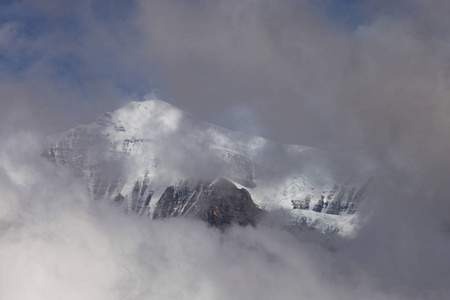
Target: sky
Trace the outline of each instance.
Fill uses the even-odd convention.
[[[58,117],[50,119],[43,130],[50,131],[61,126],[66,129],[90,120],[104,111],[120,107],[131,97],[141,97],[156,87],[160,90],[165,100],[196,114],[201,118],[235,129],[249,131],[291,143],[319,144],[306,132],[296,135],[293,129],[299,126],[293,122],[280,123],[279,116],[292,110],[292,105],[309,105],[308,99],[319,97],[318,87],[310,86],[309,80],[322,74],[304,76],[310,72],[327,72],[320,56],[333,53],[315,53],[315,49],[327,47],[324,43],[341,43],[338,34],[350,36],[362,22],[365,12],[358,1],[289,1],[282,5],[247,1],[236,3],[197,1],[81,1],[75,5],[62,1],[3,1],[0,16],[2,27],[2,71],[4,88],[19,88],[26,81],[34,91],[32,100],[23,95],[37,107],[39,113],[45,115],[51,105]],[[300,112],[288,115],[285,119],[308,117]],[[325,32],[324,24],[337,28],[336,32]],[[276,111],[272,114],[274,100],[278,103]],[[297,82],[291,82],[295,75],[301,75]],[[317,131],[324,131],[317,121]],[[59,97],[57,103],[48,99]],[[285,15],[289,15],[289,22],[285,22]],[[336,60],[343,59],[336,53]],[[341,66],[329,66],[333,69]],[[284,133],[291,126],[290,132]]]
[[[428,1],[422,0],[372,1],[242,0],[88,1],[23,0],[0,2],[0,232],[0,298],[13,299],[260,299],[449,299],[448,279],[450,274],[450,204],[447,187],[450,176],[450,43],[449,2],[444,0]],[[291,234],[269,225],[256,228],[235,228],[222,235],[197,222],[185,220],[150,222],[89,201],[81,182],[66,170],[57,168],[41,157],[42,138],[93,120],[103,112],[114,110],[132,100],[140,99],[155,87],[161,91],[161,98],[191,113],[195,118],[281,142],[318,147],[331,155],[326,167],[336,172],[370,168],[374,179],[375,193],[359,213],[365,221],[354,239],[328,242],[310,233]]]

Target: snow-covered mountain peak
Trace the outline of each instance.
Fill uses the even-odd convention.
[[[129,210],[152,215],[158,200],[164,195],[165,199],[170,199],[173,207],[180,199],[195,206],[195,201],[190,196],[206,197],[201,190],[218,177],[224,178],[249,191],[256,204],[267,210],[286,209],[291,216],[290,223],[301,224],[328,232],[350,233],[349,222],[354,224],[356,207],[365,194],[364,180],[356,181],[328,177],[326,171],[313,166],[321,152],[309,147],[279,144],[260,137],[229,130],[209,123],[196,120],[193,116],[165,102],[155,99],[147,99],[143,101],[134,101],[112,112],[102,114],[95,122],[87,125],[80,125],[68,131],[48,138],[48,156],[58,163],[67,164],[85,179],[92,197],[96,199],[108,199],[127,203]],[[199,180],[204,183],[198,185]]]
[[[105,113],[98,118],[98,123],[106,129],[105,134],[113,135],[117,133],[121,136],[127,136],[137,138],[150,138],[171,133],[177,131],[183,116],[183,112],[179,109],[167,103],[160,100],[148,100],[140,102],[133,101],[125,106],[110,113]]]

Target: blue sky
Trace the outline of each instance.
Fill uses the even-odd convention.
[[[347,29],[352,30],[364,22],[364,6],[365,0],[324,0],[314,1],[310,1],[315,5],[320,6],[324,9],[331,20],[337,24],[345,26]]]
[[[1,0],[0,24],[15,22],[20,25],[14,35],[13,40],[25,39],[31,44],[54,34],[63,35],[66,40],[60,38],[57,42],[65,43],[69,40],[75,43],[89,33],[90,28],[85,25],[86,18],[80,15],[83,9],[74,5],[72,11],[65,11],[59,6],[55,7],[54,11],[41,9],[38,4],[34,7],[25,1],[17,1]],[[61,53],[53,53],[47,66],[52,69],[49,76],[55,80],[61,79],[81,88],[85,88],[86,82],[94,74],[87,75],[85,71],[89,66],[90,62],[85,61],[76,50],[72,51],[66,49]],[[104,29],[112,33],[123,26],[127,26],[127,19],[132,18],[136,8],[136,4],[131,2],[115,1],[94,1],[91,5],[92,18],[96,19],[97,25],[104,26]],[[312,2],[327,15],[331,21],[348,30],[353,30],[363,22],[363,10],[361,1],[351,0],[325,0]],[[158,82],[149,82],[143,79],[144,76],[135,70],[123,77],[117,74],[119,66],[114,66],[108,61],[95,76],[111,79],[118,89],[122,90],[126,94],[142,94],[157,85],[164,85],[163,90],[170,87],[164,81],[161,72],[153,79]],[[49,50],[42,47],[34,49],[23,47],[12,53],[4,49],[0,53],[0,72],[7,76],[15,76],[19,75],[30,67],[38,60],[48,55],[51,47],[57,45],[49,45]],[[155,61],[154,69],[164,69],[162,65]],[[139,28],[134,31],[138,35]],[[122,69],[121,74],[127,71]]]

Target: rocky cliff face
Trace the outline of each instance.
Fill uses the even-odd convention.
[[[153,218],[161,218],[173,216],[189,216],[199,218],[215,227],[224,228],[234,223],[238,224],[242,226],[251,225],[255,226],[263,212],[260,208],[255,205],[248,191],[242,188],[238,188],[231,182],[223,178],[219,178],[211,183],[204,183],[200,182],[192,185],[185,181],[180,187],[169,186],[165,191],[157,203],[153,214]]]
[[[316,150],[308,147],[277,144],[259,137],[246,135],[209,124],[196,121],[188,114],[158,99],[140,102],[133,102],[111,113],[105,113],[92,124],[79,126],[66,132],[47,138],[47,156],[56,163],[68,166],[85,179],[89,191],[93,199],[110,201],[126,206],[129,211],[158,218],[173,216],[190,216],[200,218],[215,226],[222,227],[234,222],[244,225],[255,224],[261,214],[261,208],[268,211],[283,209],[289,212],[290,218],[285,222],[313,227],[325,232],[331,228],[343,235],[351,229],[350,223],[354,223],[358,205],[367,193],[366,179],[359,177],[330,178],[296,167],[305,163]],[[272,176],[265,174],[278,166],[267,149],[277,149],[284,163],[290,167],[285,174],[279,172]]]

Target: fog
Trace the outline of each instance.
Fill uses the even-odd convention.
[[[9,163],[2,165],[1,185],[2,193],[0,259],[3,280],[0,285],[0,297],[6,299],[146,299],[275,299],[307,298],[322,299],[391,299],[385,293],[374,288],[375,281],[344,255],[328,250],[317,236],[297,236],[276,227],[264,226],[257,228],[233,228],[224,233],[208,227],[201,221],[182,219],[152,221],[147,218],[128,215],[112,206],[90,200],[81,181],[72,175],[69,170],[56,167],[37,154],[40,147],[39,140],[27,134],[20,134],[3,144],[1,154],[2,161]],[[26,143],[28,149],[17,152],[18,146]]]
[[[41,0],[0,2],[0,207],[0,297],[6,299],[301,299],[450,299],[448,280],[450,273],[450,203],[446,183],[450,175],[449,84],[449,4],[445,1],[320,1],[316,3],[290,0],[279,3],[264,0],[224,1],[93,1],[58,1]],[[360,209],[361,226],[355,238],[329,240],[310,232],[288,232],[268,221],[255,228],[234,228],[222,234],[195,220],[173,220],[155,221],[127,214],[106,204],[91,201],[82,182],[67,169],[55,166],[41,156],[43,137],[93,120],[100,113],[116,109],[128,101],[142,96],[156,86],[162,90],[162,98],[191,113],[194,118],[281,142],[318,147],[329,155],[319,166],[331,174],[370,171],[374,185],[372,197]],[[279,175],[283,170],[282,154],[269,153],[278,160],[275,170]]]

